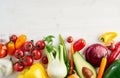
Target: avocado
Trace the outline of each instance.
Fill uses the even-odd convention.
[[[94,67],[85,60],[82,55],[78,52],[77,52],[73,54],[73,59],[77,73],[78,74],[80,78],[96,78],[97,77],[97,73]]]

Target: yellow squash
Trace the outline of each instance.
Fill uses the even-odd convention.
[[[47,74],[42,64],[38,63],[33,64],[29,69],[27,69],[23,70],[18,76],[17,78],[48,78]]]

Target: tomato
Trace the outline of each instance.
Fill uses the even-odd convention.
[[[27,55],[23,58],[23,62],[25,66],[31,66],[33,64],[33,60],[31,56]]]
[[[17,49],[16,51],[15,49],[14,56],[19,59],[23,57],[24,56],[24,52],[20,49]]]
[[[7,47],[5,45],[1,44],[0,45],[0,58],[2,58],[6,56],[7,56]]]
[[[47,56],[43,56],[45,57],[42,57],[42,63],[44,64],[48,64],[48,60]]]
[[[37,60],[41,58],[42,56],[41,50],[40,52],[38,49],[36,49],[32,51],[32,53],[33,59]]]
[[[34,47],[34,44],[30,41],[28,41],[24,43],[23,48],[25,51],[32,51]]]
[[[21,71],[24,69],[24,64],[21,62],[17,62],[13,65],[13,69],[20,72]]]
[[[17,36],[14,34],[10,36],[10,41],[13,41],[15,43],[17,39]]]
[[[82,39],[77,40],[73,45],[74,52],[79,51],[84,48],[86,44],[85,40],[81,38]]]
[[[73,41],[73,37],[71,36],[70,35],[67,39],[68,44],[69,43],[72,43]]]
[[[36,48],[39,50],[43,50],[45,47],[45,42],[42,40],[40,40],[36,42]]]

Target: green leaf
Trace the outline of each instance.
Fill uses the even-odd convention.
[[[53,38],[56,38],[52,35],[49,35],[42,40],[46,41],[48,43],[52,43],[53,42]]]

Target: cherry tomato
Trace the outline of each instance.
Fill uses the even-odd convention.
[[[19,59],[23,57],[24,56],[24,52],[20,49],[17,49],[16,51],[15,49],[14,56]]]
[[[42,57],[42,63],[44,64],[48,64],[48,60],[47,56],[43,56],[45,57]]]
[[[34,44],[30,41],[28,41],[24,43],[23,47],[25,51],[32,51],[34,47]]]
[[[15,43],[17,39],[17,36],[14,34],[10,36],[10,41],[13,41]]]
[[[31,66],[33,64],[33,60],[31,56],[27,55],[23,58],[23,62],[25,66]]]
[[[23,70],[24,68],[24,64],[21,62],[17,62],[13,65],[13,69],[19,72]]]
[[[38,49],[36,49],[32,51],[32,53],[33,59],[37,60],[41,58],[42,56],[41,50],[40,52]]]
[[[5,45],[1,44],[0,45],[0,58],[2,58],[6,56],[7,56],[7,47]]]
[[[73,45],[74,52],[79,51],[84,48],[86,44],[85,40],[81,38],[82,39],[77,40]]]
[[[43,50],[45,47],[45,42],[42,40],[40,40],[36,42],[36,48],[39,50]]]
[[[71,36],[70,35],[67,39],[68,44],[69,43],[72,43],[73,41],[73,37]]]

